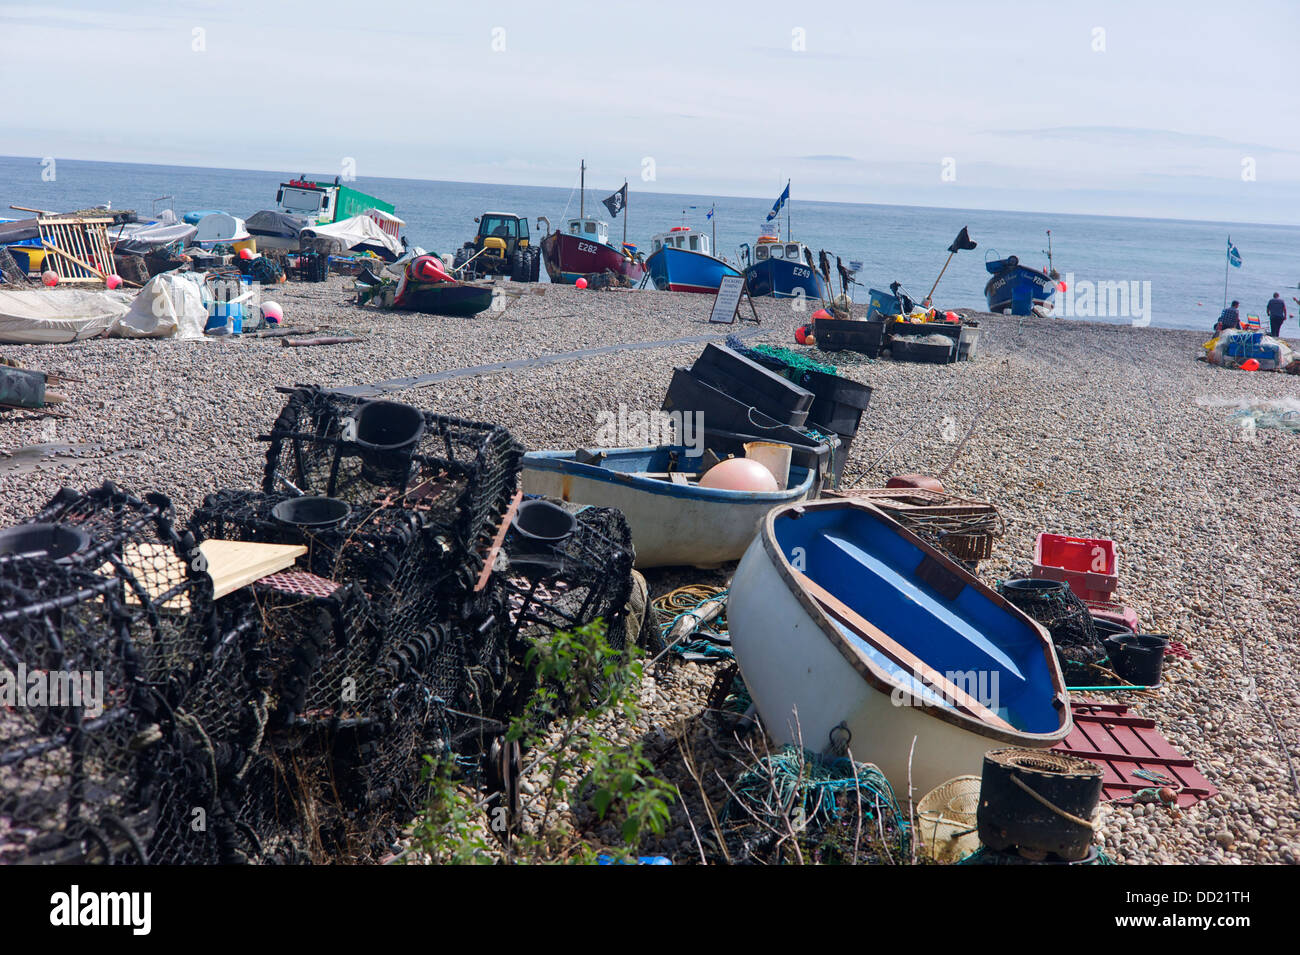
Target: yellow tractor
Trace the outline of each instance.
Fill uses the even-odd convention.
[[[453,265],[461,279],[483,275],[499,276],[506,275],[518,282],[538,282],[540,267],[540,249],[530,243],[528,219],[507,213],[487,212],[475,219],[479,229],[474,241],[465,243],[455,254]]]

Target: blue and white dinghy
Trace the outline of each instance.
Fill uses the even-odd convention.
[[[791,464],[786,489],[769,492],[742,491],[701,487],[696,482],[706,467],[699,451],[679,444],[634,448],[607,448],[596,451],[535,451],[523,456],[523,492],[581,504],[617,507],[623,512],[631,530],[638,568],[681,565],[713,568],[740,558],[753,539],[764,516],[776,506],[805,499],[816,492],[817,471]]]
[[[852,500],[826,500],[773,508],[740,563],[730,589],[726,616],[736,659],[762,722],[773,739],[819,751],[846,743],[854,758],[877,764],[899,794],[919,796],[957,775],[980,774],[985,751],[1006,746],[1049,748],[1069,734],[1072,723],[1064,681],[1047,631],[943,554],[870,505]]]

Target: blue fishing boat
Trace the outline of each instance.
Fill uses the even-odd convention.
[[[701,487],[696,483],[705,469],[703,450],[682,445],[665,445],[635,448],[605,448],[593,450],[527,452],[522,463],[523,492],[575,503],[619,508],[627,519],[636,553],[635,565],[640,568],[677,565],[715,567],[740,558],[752,541],[764,516],[775,506],[803,500],[818,491],[817,470],[791,464],[785,488],[774,491],[746,491]]]
[[[1036,270],[1021,264],[1018,258],[1014,255],[1004,258],[985,262],[986,269],[991,276],[984,289],[989,312],[998,313],[1008,312],[1021,316],[1032,314],[1035,307],[1050,309],[1059,277],[1054,271]]]
[[[758,238],[753,253],[753,263],[746,262],[745,275],[750,295],[783,298],[800,297],[825,300],[831,297],[823,276],[808,264],[809,253],[803,242],[791,241],[782,242],[775,233],[766,233]],[[748,259],[749,248],[742,246],[742,259]]]
[[[719,287],[724,276],[740,276],[740,271],[712,254],[709,235],[685,226],[679,226],[653,237],[651,253],[646,260],[646,269],[656,289],[713,294]]]
[[[877,764],[898,792],[922,794],[957,775],[980,772],[985,751],[1002,745],[1047,749],[1064,739],[1072,728],[1068,693],[1047,631],[951,559],[869,504],[850,500],[825,500],[773,508],[737,569],[729,592],[727,618],[737,663],[767,732],[777,741],[819,751],[846,744],[854,758]]]

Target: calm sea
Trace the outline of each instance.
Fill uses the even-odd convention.
[[[895,279],[919,298],[928,290],[946,259],[946,247],[963,225],[980,246],[955,257],[934,296],[941,307],[984,307],[985,257],[1015,255],[1034,268],[1046,265],[1047,230],[1051,229],[1054,266],[1065,276],[1073,275],[1072,302],[1080,306],[1089,283],[1139,283],[1127,315],[1097,317],[1128,324],[1148,301],[1152,325],[1209,329],[1223,304],[1226,243],[1229,235],[1243,256],[1243,267],[1230,270],[1228,291],[1249,313],[1262,315],[1266,299],[1278,290],[1286,297],[1300,297],[1300,227],[799,201],[795,182],[790,210],[794,236],[813,247],[864,263],[855,297],[865,299],[866,286],[884,289]],[[9,204],[58,211],[106,203],[143,214],[170,206],[178,212],[217,208],[243,217],[273,206],[277,184],[304,171],[274,172],[59,160],[53,181],[46,181],[38,159],[0,157],[0,217],[21,217]],[[394,204],[412,242],[438,252],[451,252],[474,233],[473,218],[487,209],[548,218],[554,228],[578,211],[579,199],[575,190],[455,182],[365,178],[352,185]],[[741,199],[638,192],[632,183],[628,209],[628,240],[648,248],[650,235],[680,224],[716,229],[716,252],[735,261],[740,242],[753,243],[775,196]],[[599,201],[622,183],[588,183],[587,211],[600,210]],[[624,232],[622,218],[611,223],[611,238],[618,242]]]

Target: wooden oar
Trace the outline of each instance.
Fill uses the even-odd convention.
[[[866,619],[803,573],[792,571],[797,582],[831,615],[849,627],[861,633],[896,663],[924,679],[960,709],[992,726],[1015,732],[1016,729],[979,701],[969,695]]]

